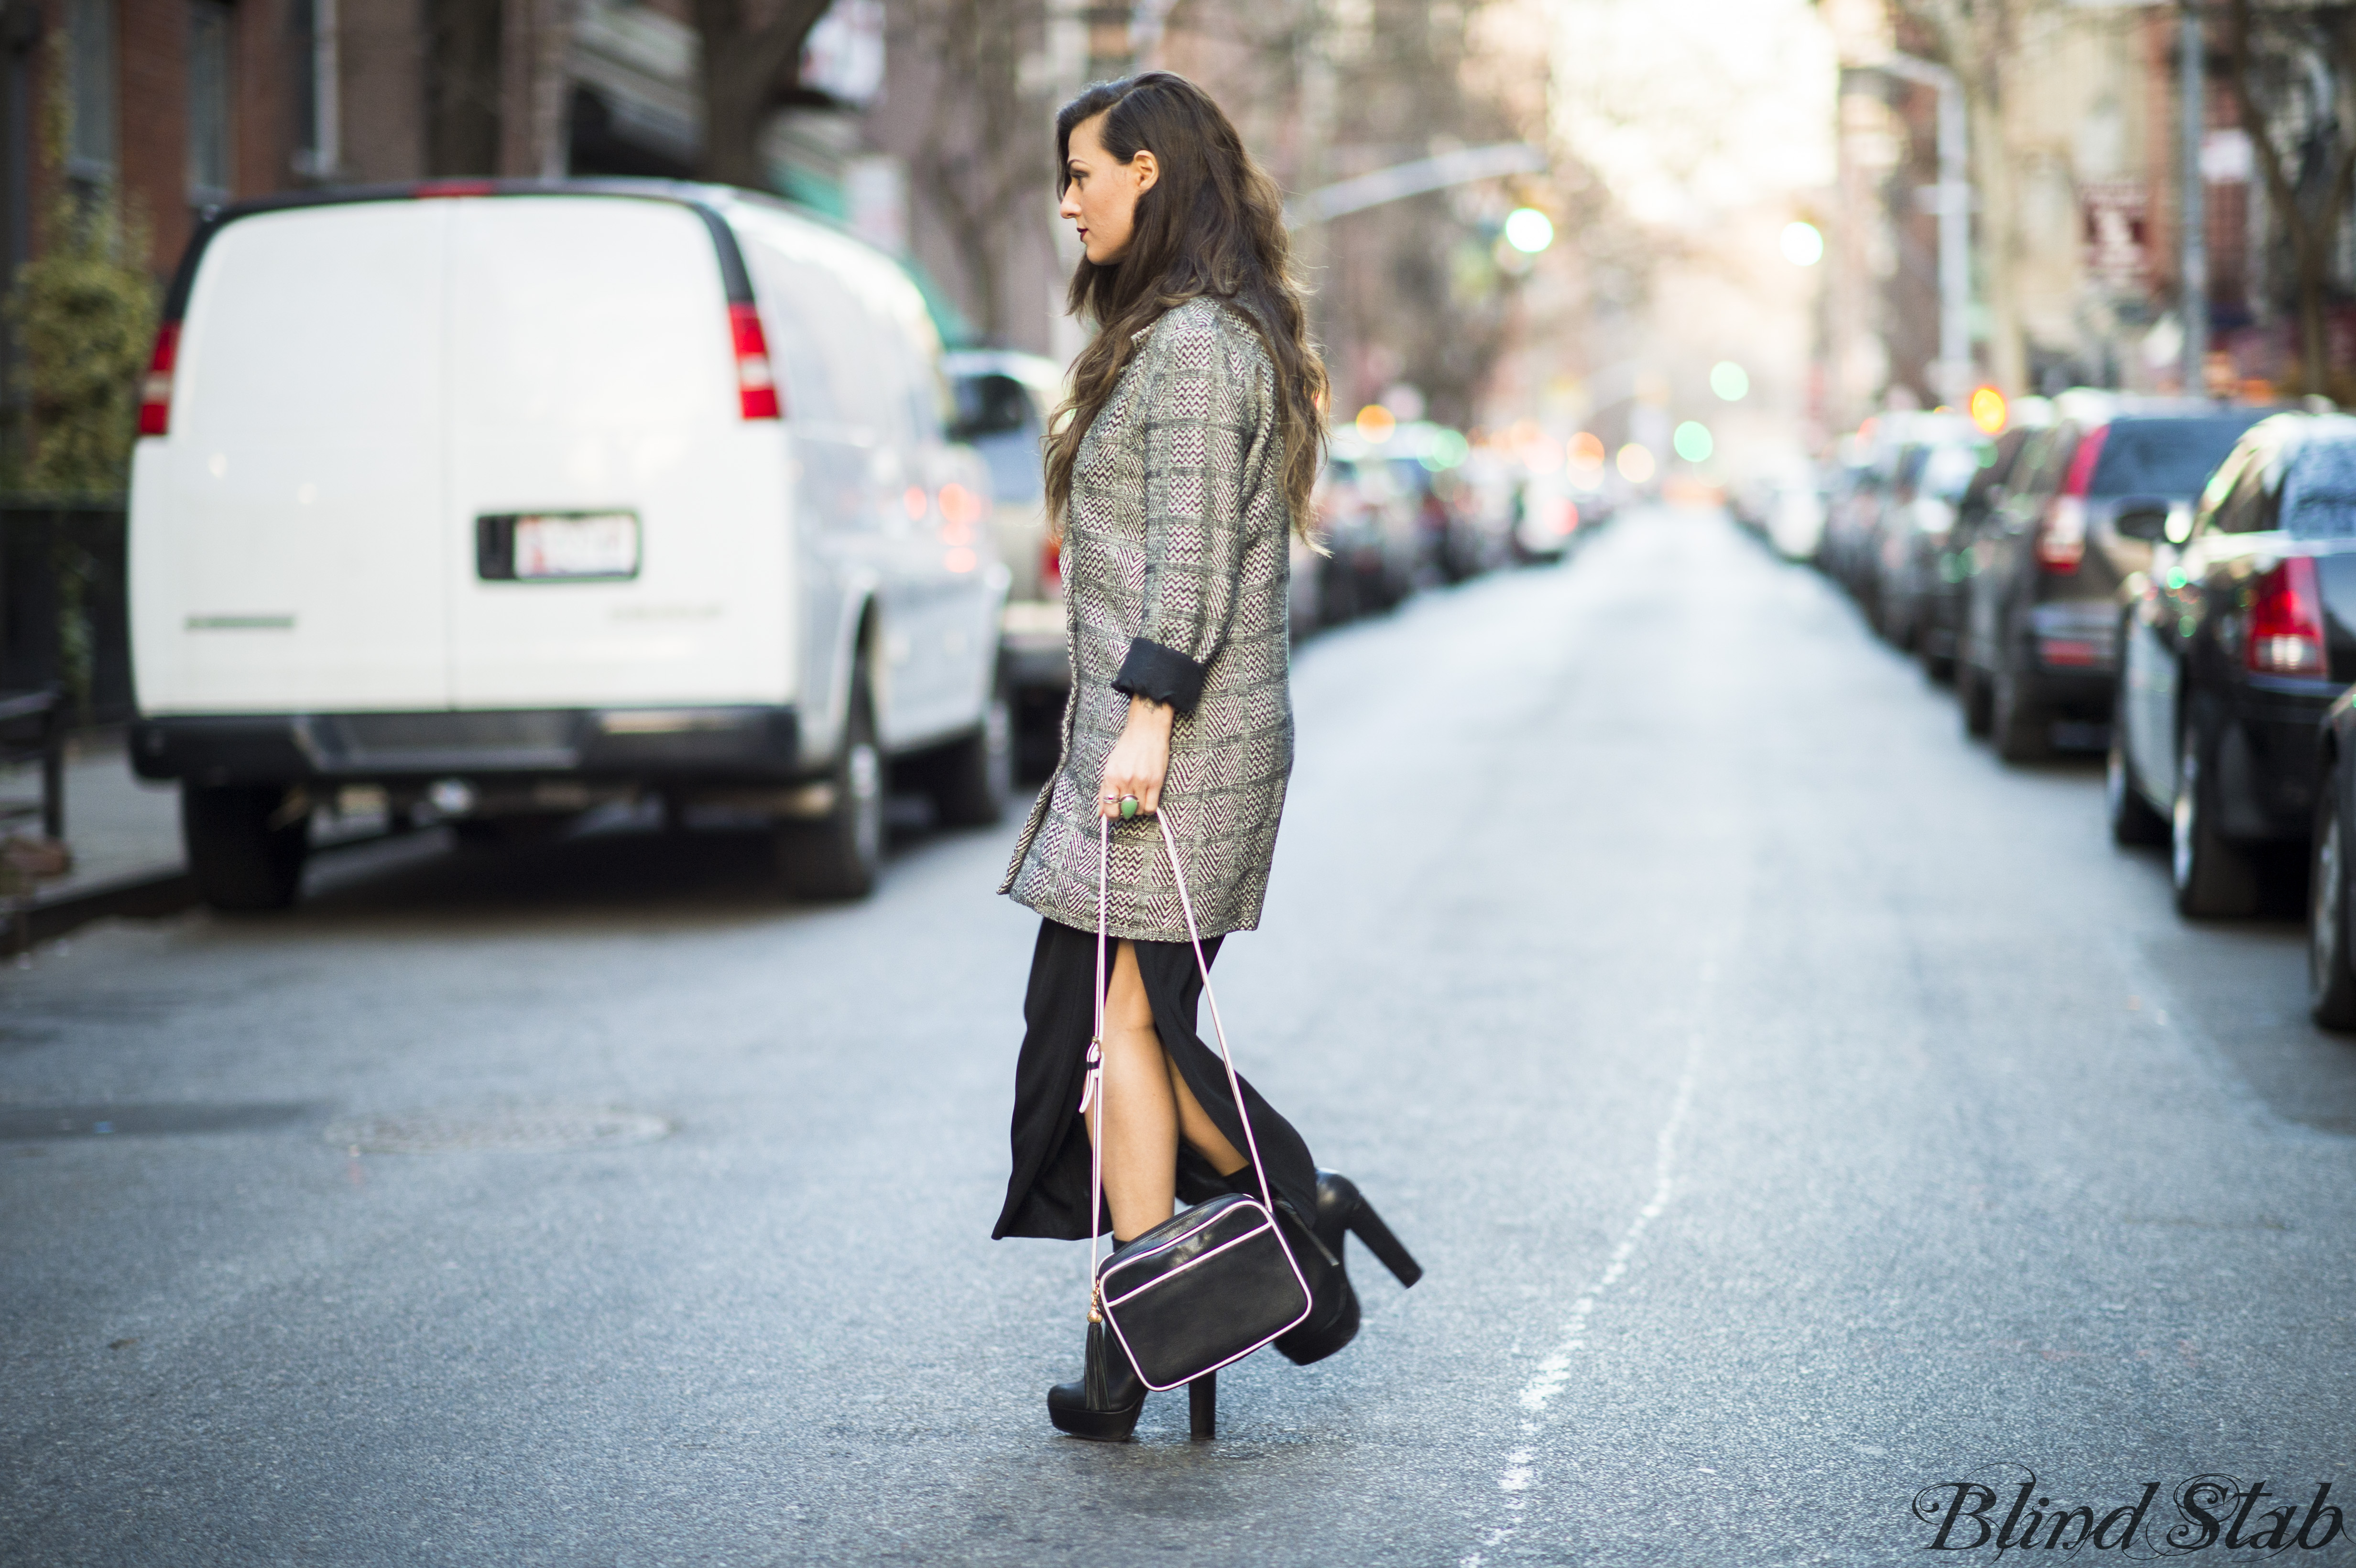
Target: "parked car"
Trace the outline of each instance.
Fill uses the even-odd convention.
[[[1967,730],[1991,735],[2000,756],[2017,762],[2048,753],[2054,722],[2072,719],[2098,726],[2109,719],[2115,696],[2116,603],[2121,585],[2150,563],[2150,545],[2119,532],[2114,520],[2124,508],[2190,503],[2241,434],[2265,414],[2265,410],[2081,390],[2056,399],[2057,422],[2023,451],[2000,513],[1976,536],[1956,688]]]
[[[887,767],[925,786],[950,822],[992,821],[1009,795],[1007,709],[993,679],[1004,573],[982,523],[988,479],[977,456],[945,441],[938,342],[917,288],[887,256],[762,196],[690,184],[591,182],[382,187],[263,199],[207,215],[177,267],[143,400],[129,496],[129,579],[138,713],[129,749],[142,776],[180,781],[188,863],[201,893],[220,908],[283,907],[296,896],[313,810],[353,800],[496,829],[656,794],[680,811],[714,803],[772,820],[780,876],[807,896],[857,897],[877,878]]]
[[[2115,528],[2151,549],[2150,567],[2130,581],[2117,634],[2125,654],[2106,780],[2111,829],[2121,843],[2169,841],[2176,904],[2190,916],[2252,913],[2261,901],[2265,848],[2302,844],[2315,825],[2319,721],[2356,673],[2356,418],[2287,413],[2266,420],[2244,434],[2192,507],[2140,500],[2115,514]]]
[[[1334,432],[1328,456],[1312,498],[1321,534],[1330,553],[1321,561],[1317,620],[1327,626],[1392,609],[1413,591],[1420,548],[1414,498],[1402,486],[1383,453],[1346,427]]]
[[[2041,423],[2016,422],[1994,440],[1991,461],[1977,469],[1956,503],[1954,521],[1930,560],[1918,613],[1917,651],[1927,673],[1934,679],[1948,680],[1955,674],[1976,539],[1997,515],[2008,492],[2007,485],[2020,457]]]
[[[1890,491],[1876,537],[1874,561],[1879,628],[1886,639],[1902,650],[1919,651],[1932,598],[1965,490],[1996,456],[1995,444],[1965,419],[1934,415],[1917,421],[1893,467]]]
[[[1068,687],[1069,670],[1058,548],[1047,539],[1042,444],[1049,419],[1063,396],[1064,373],[1051,359],[1013,350],[960,350],[943,357],[957,413],[951,435],[973,447],[988,466],[991,483],[993,539],[1009,575],[999,639],[1001,672],[1012,705],[1019,758],[1027,773],[1039,775],[1053,768],[1061,737],[1061,715]]]
[[[1903,410],[1887,411],[1866,421],[1854,434],[1840,443],[1841,472],[1837,480],[1819,563],[1853,595],[1869,620],[1879,626],[1881,618],[1879,552],[1887,515],[1896,503],[1902,463],[1926,436],[1935,437],[1969,425],[1954,416]]]

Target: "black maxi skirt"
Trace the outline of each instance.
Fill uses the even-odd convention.
[[[1018,1061],[1012,1130],[1012,1174],[992,1239],[1018,1236],[1078,1240],[1090,1236],[1091,1154],[1086,1125],[1078,1112],[1094,1022],[1095,934],[1043,919],[1025,1000],[1026,1032]],[[1204,1041],[1195,1029],[1203,982],[1187,943],[1131,942],[1161,1041],[1199,1104],[1237,1149],[1248,1153],[1242,1124],[1216,1043]],[[1315,1166],[1305,1143],[1292,1126],[1261,1098],[1246,1078],[1242,1092],[1274,1197],[1308,1220],[1315,1214]],[[1201,1203],[1232,1189],[1181,1139],[1176,1189],[1182,1203]],[[1205,958],[1215,962],[1221,938],[1205,941]],[[1101,1231],[1111,1231],[1109,1204],[1101,1209]]]

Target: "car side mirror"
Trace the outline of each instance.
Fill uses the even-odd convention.
[[[2150,543],[2162,542],[2167,537],[2167,527],[2170,508],[2166,502],[2145,498],[2136,498],[2125,503],[2115,515],[2114,526],[2120,536]]]

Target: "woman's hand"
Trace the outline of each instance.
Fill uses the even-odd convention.
[[[1140,815],[1150,816],[1157,812],[1161,792],[1168,771],[1171,732],[1175,715],[1173,708],[1139,696],[1131,698],[1126,724],[1106,763],[1099,794],[1099,816],[1119,818],[1121,797],[1132,795],[1140,804]]]

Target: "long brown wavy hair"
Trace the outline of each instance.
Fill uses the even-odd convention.
[[[1099,328],[1072,367],[1070,396],[1057,411],[1046,443],[1045,479],[1050,529],[1061,539],[1078,447],[1136,351],[1133,336],[1151,326],[1168,309],[1208,294],[1237,309],[1256,328],[1274,366],[1283,452],[1283,485],[1293,527],[1305,539],[1311,534],[1311,496],[1325,443],[1326,370],[1309,336],[1303,288],[1292,275],[1280,189],[1247,150],[1230,121],[1205,91],[1173,72],[1151,71],[1090,87],[1056,113],[1058,195],[1070,185],[1069,145],[1074,127],[1100,114],[1106,118],[1098,137],[1108,154],[1124,165],[1149,147],[1158,160],[1158,179],[1137,198],[1131,241],[1117,262],[1100,266],[1082,259],[1068,286],[1069,311]]]

